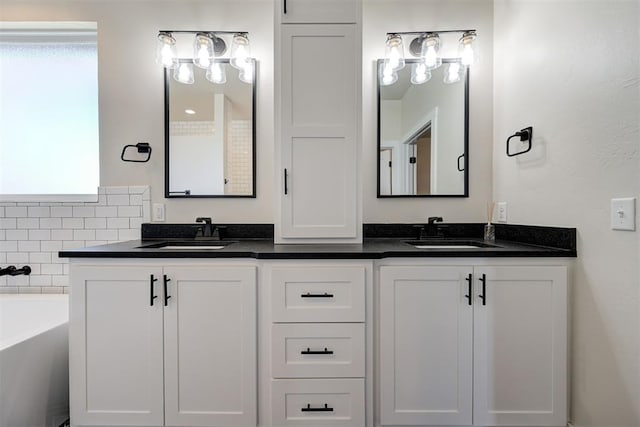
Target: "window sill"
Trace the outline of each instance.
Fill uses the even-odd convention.
[[[18,195],[4,194],[0,194],[0,202],[18,202],[22,203],[27,202],[98,202],[98,194],[22,194]]]

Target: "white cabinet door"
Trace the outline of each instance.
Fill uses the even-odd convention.
[[[356,35],[356,25],[282,25],[281,30],[281,143],[282,157],[281,238],[286,239],[354,239],[358,236],[357,201],[357,148],[358,120],[357,116],[360,55]]]
[[[256,267],[165,267],[164,272],[168,280],[167,290],[170,297],[165,308],[165,400],[166,424],[174,426],[256,426],[257,395],[256,300]]]
[[[432,267],[382,266],[380,271],[380,420],[382,425],[469,425],[472,421],[472,331],[473,308],[469,303],[471,267]]]
[[[282,23],[356,23],[358,20],[358,0],[280,0],[280,13]]]
[[[474,307],[474,424],[490,426],[497,425],[566,426],[567,418],[567,273],[564,266],[526,267],[476,267],[474,271],[476,294]]]
[[[70,386],[71,418],[74,425],[103,425],[115,426],[160,425],[164,424],[163,401],[163,311],[161,299],[161,269],[136,266],[119,267],[73,266],[71,273],[72,282],[70,328]]]

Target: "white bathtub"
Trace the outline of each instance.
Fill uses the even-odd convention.
[[[0,294],[0,427],[57,427],[68,418],[68,295],[4,295]]]

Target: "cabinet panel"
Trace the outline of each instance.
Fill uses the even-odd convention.
[[[360,427],[364,426],[364,379],[300,379],[296,380],[272,380],[273,420],[273,426],[319,426]],[[320,411],[316,409],[325,409]]]
[[[364,324],[274,324],[272,330],[273,349],[272,368],[273,377],[280,378],[341,377],[364,377],[365,367],[364,340]]]
[[[484,306],[479,298],[475,304],[474,321],[475,346],[474,351],[475,380],[474,403],[474,423],[484,425],[527,425],[564,426],[566,422],[567,322],[566,271],[565,267],[488,267],[475,269],[477,295],[483,295],[481,277],[486,277]]]
[[[274,322],[363,322],[365,313],[364,295],[365,279],[365,267],[339,267],[290,267],[274,268],[271,275],[272,287],[272,314]]]
[[[281,33],[281,139],[283,178],[283,190],[281,210],[281,234],[283,238],[355,238],[357,234],[357,145],[359,61],[355,25],[283,25]]]
[[[151,288],[150,277],[161,278],[161,270],[134,266],[113,268],[89,267],[73,267],[71,274],[72,281],[70,331],[70,389],[71,417],[75,425],[162,425],[164,421],[163,404],[163,342],[161,297],[156,298],[150,306]],[[155,295],[161,296],[160,281],[152,283]]]
[[[465,297],[469,292],[468,278],[472,271],[471,267],[380,267],[380,406],[381,424],[400,425],[459,425],[472,424],[472,308]]]
[[[281,0],[279,3],[282,23],[353,23],[357,22],[358,10],[358,4],[357,0]]]
[[[171,297],[165,310],[165,402],[167,425],[200,426],[222,425],[227,426],[246,426],[256,424],[256,319],[255,314],[256,296],[255,281],[256,273],[253,267],[234,268],[210,267],[167,267],[164,272],[171,280],[168,285],[168,291]]]

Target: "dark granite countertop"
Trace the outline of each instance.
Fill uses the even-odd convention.
[[[143,240],[137,240],[63,251],[59,253],[59,257],[80,258],[243,258],[266,259],[377,259],[395,257],[576,257],[575,229],[567,228],[504,225],[496,227],[497,240],[486,247],[462,248],[458,247],[419,249],[406,242],[415,240],[415,226],[404,224],[367,224],[364,229],[365,238],[363,244],[274,244],[273,239],[263,238],[254,239],[243,236],[227,236],[220,242],[234,241],[221,249],[192,248],[180,249],[164,249],[157,246],[166,241],[176,243],[180,241],[178,235],[163,239],[156,236]],[[457,227],[453,224],[446,224],[452,231],[445,239],[433,238],[421,240],[425,244],[430,245],[444,243],[461,242],[482,245],[487,244],[477,235],[482,225],[466,224]],[[192,241],[194,245],[204,243]]]

